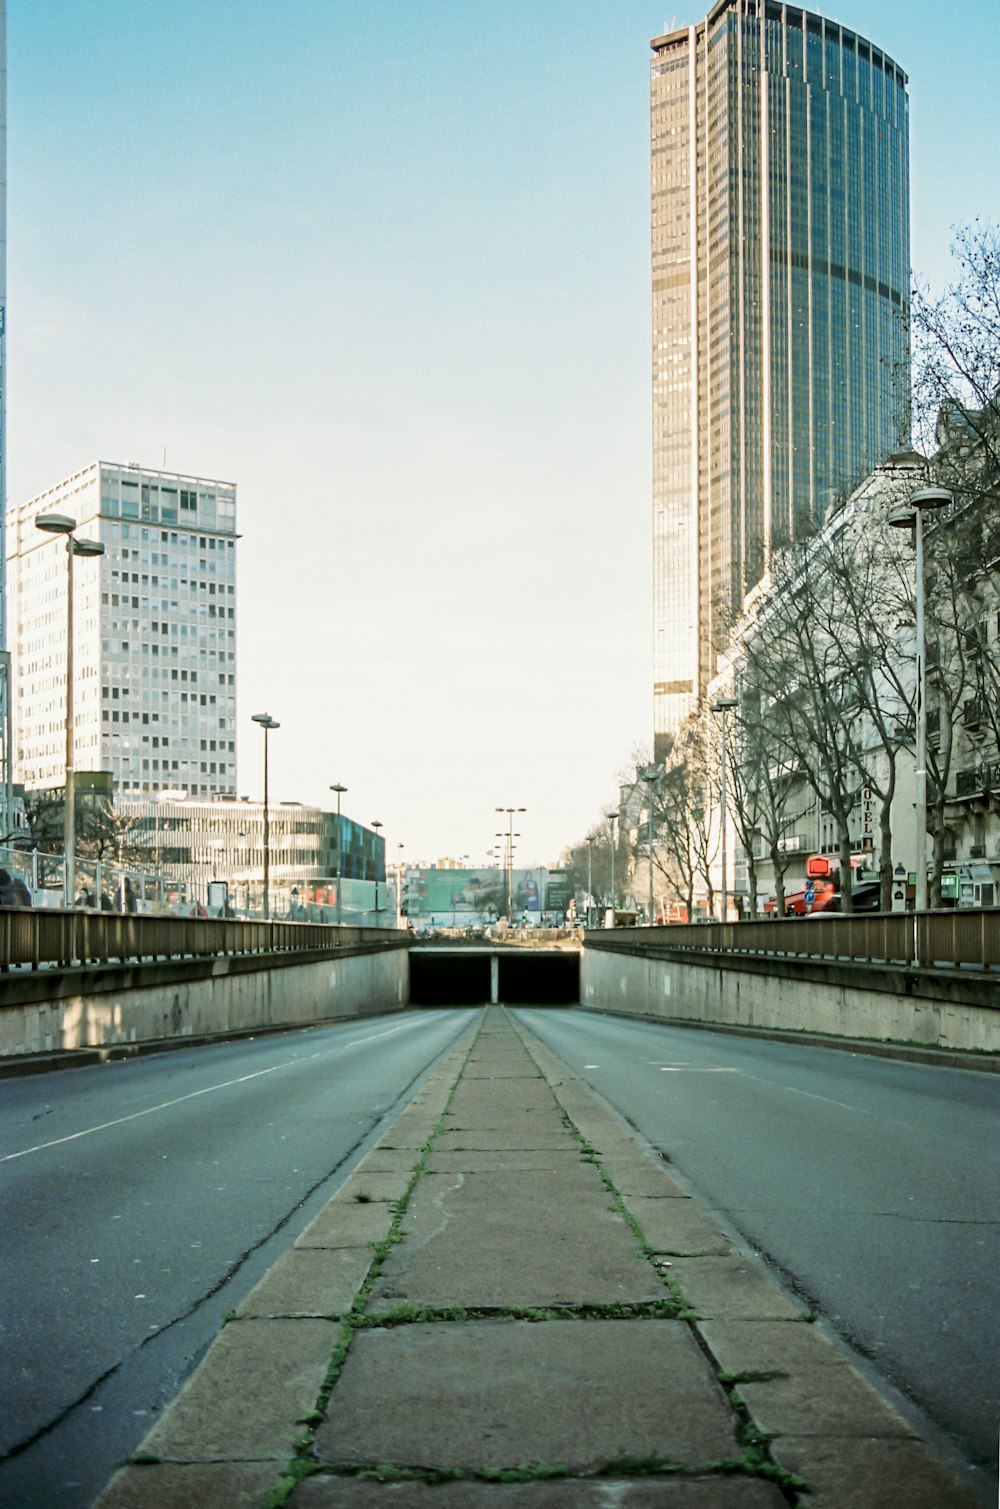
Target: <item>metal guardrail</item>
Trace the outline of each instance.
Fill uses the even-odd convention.
[[[677,950],[783,958],[817,959],[851,963],[901,965],[939,970],[970,969],[1000,972],[1000,908],[983,909],[953,909],[923,913],[834,915],[729,923],[671,925],[638,929],[589,931],[586,936],[586,945],[635,952]]]
[[[398,941],[406,935],[395,929],[278,921],[196,918],[145,914],[125,914],[47,909],[36,910],[0,908],[0,969],[29,966],[34,969],[82,964],[99,965],[117,962],[327,950],[365,943]]]

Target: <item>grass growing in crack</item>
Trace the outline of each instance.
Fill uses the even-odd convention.
[[[315,1406],[299,1423],[315,1426],[323,1420],[328,1402],[345,1363],[356,1331],[368,1327],[373,1321],[364,1313],[376,1281],[393,1246],[402,1240],[401,1224],[413,1191],[424,1172],[434,1143],[443,1130],[444,1122],[475,1044],[475,1039],[454,1080],[443,1111],[419,1153],[403,1196],[391,1204],[393,1217],[388,1236],[372,1245],[372,1259],[367,1275],[352,1303],[350,1311],[341,1321],[339,1334]],[[303,1455],[314,1447],[314,1437],[311,1428],[309,1435],[297,1438],[296,1444],[301,1454],[290,1466],[268,1500],[265,1509],[281,1509],[298,1481],[317,1469],[318,1464]],[[361,1203],[371,1202],[372,1196],[361,1190],[354,1198]]]
[[[270,1493],[264,1505],[264,1509],[283,1509],[290,1495],[298,1483],[320,1471],[320,1465],[303,1458],[295,1458],[286,1468]]]
[[[371,1193],[367,1191],[359,1191],[353,1195],[353,1198],[356,1202],[364,1204],[373,1202],[373,1197]]]

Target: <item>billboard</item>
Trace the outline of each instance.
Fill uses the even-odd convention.
[[[445,869],[433,867],[412,867],[407,870],[404,883],[403,904],[408,914],[415,919],[460,925],[474,921],[489,922],[507,914],[507,873],[501,868],[466,869]],[[535,919],[550,912],[565,913],[571,893],[561,874],[540,867],[535,869],[515,869],[512,875],[511,918],[520,919],[526,915]]]

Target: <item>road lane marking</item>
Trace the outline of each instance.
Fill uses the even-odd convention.
[[[10,1161],[88,1136],[169,1108],[198,1097],[263,1077],[296,1064],[308,1062],[334,1050],[334,1045],[320,1052],[301,1056],[262,1070],[197,1090],[176,1098],[77,1132],[0,1157],[0,1163]],[[344,1044],[335,1045],[337,1051],[349,1047],[362,1045],[403,1030],[412,1023],[395,1028]]]

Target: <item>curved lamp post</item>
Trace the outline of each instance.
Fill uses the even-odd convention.
[[[907,504],[889,514],[888,523],[895,528],[911,529],[915,552],[916,657],[916,746],[915,763],[916,853],[915,913],[928,909],[926,761],[927,734],[924,554],[923,512],[943,507],[953,502],[953,494],[944,488],[928,486],[911,494]],[[919,962],[916,952],[917,936],[915,921],[914,930],[915,962]]]
[[[653,804],[654,788],[659,778],[659,771],[655,766],[646,768],[642,773],[642,779],[646,782],[648,790],[648,859],[649,869],[647,925],[652,926],[654,922],[654,890],[653,867],[654,819]]]
[[[378,848],[379,832],[383,825],[381,821],[377,820],[373,820],[371,825],[375,833],[374,857],[375,865],[375,905],[374,909],[376,926],[378,925],[379,897],[378,856]]]
[[[35,519],[35,527],[44,532],[66,536],[67,570],[66,688],[64,839],[64,907],[69,910],[75,903],[75,770],[73,701],[74,673],[73,589],[74,578],[73,561],[75,556],[97,557],[105,553],[104,545],[100,541],[76,538],[74,532],[79,524],[72,517],[59,514],[40,514]]]
[[[727,713],[738,705],[737,699],[732,697],[720,697],[709,707],[712,713],[721,716],[722,745],[721,750],[720,828],[721,835],[721,921],[728,922],[727,846]]]
[[[611,847],[611,892],[612,926],[614,926],[616,921],[617,902],[616,887],[616,854],[615,823],[620,821],[620,811],[616,810],[606,814],[610,825]]]
[[[263,913],[265,922],[269,919],[269,890],[270,856],[268,765],[268,736],[271,731],[280,727],[280,723],[266,713],[252,715],[252,720],[263,728],[264,736],[264,830]]]
[[[508,814],[508,829],[506,835],[500,834],[496,836],[506,836],[507,842],[507,919],[512,922],[513,892],[513,838],[521,836],[513,832],[514,813],[522,813],[526,811],[526,807],[502,806],[497,806],[494,811]]]
[[[330,790],[336,794],[337,798],[336,814],[337,818],[337,865],[336,876],[337,880],[336,901],[336,924],[341,925],[342,915],[341,895],[343,876],[341,813],[341,796],[349,790],[343,785],[338,783],[330,786]]]

